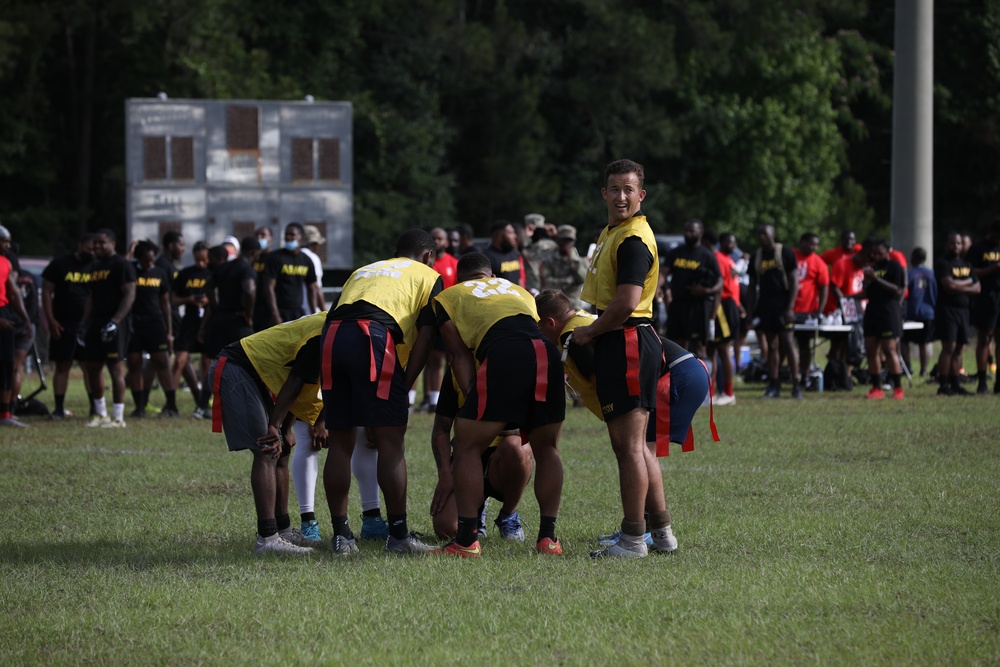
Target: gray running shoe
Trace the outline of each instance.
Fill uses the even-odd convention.
[[[640,543],[639,547],[629,548],[624,545],[619,541],[601,550],[590,552],[591,558],[641,558],[648,556],[648,548],[644,542]]]
[[[647,533],[651,538],[647,543],[650,552],[667,553],[671,553],[677,550],[678,544],[676,537],[673,535],[671,526],[668,526],[660,530],[654,530],[651,534]]]
[[[316,541],[308,538],[299,530],[290,526],[278,533],[283,540],[297,546],[310,548],[316,546]]]
[[[15,417],[11,416],[0,421],[0,426],[3,426],[19,428],[27,428],[30,426],[20,421]]]
[[[415,532],[410,532],[407,536],[401,539],[397,539],[389,535],[385,545],[385,550],[393,553],[408,554],[425,554],[437,548],[422,542],[419,538],[419,533]]]
[[[335,555],[347,556],[358,553],[358,547],[357,547],[355,538],[348,538],[338,535],[333,538],[332,543],[332,550]]]
[[[254,555],[276,554],[287,555],[305,555],[311,553],[313,549],[297,546],[282,539],[278,533],[267,538],[263,538],[258,534],[253,551]]]

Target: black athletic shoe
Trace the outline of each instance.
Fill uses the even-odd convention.
[[[990,393],[987,385],[984,381],[977,386],[976,393],[980,395],[985,395]]]
[[[944,396],[953,396],[954,392],[951,387],[945,385],[941,385],[937,391],[937,395]]]
[[[130,418],[144,418],[146,415],[145,410],[137,408],[130,413]]]
[[[951,390],[953,395],[962,396],[969,396],[973,393],[961,386],[955,386],[951,388]]]
[[[776,387],[769,387],[764,393],[762,397],[765,398],[780,398],[780,388]]]

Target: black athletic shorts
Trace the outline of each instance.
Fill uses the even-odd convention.
[[[76,335],[80,326],[80,322],[59,322],[63,327],[63,331],[60,337],[57,339],[50,336],[49,343],[49,360],[55,362],[66,362],[79,361],[81,358],[81,353],[76,341]]]
[[[756,326],[757,332],[768,334],[774,334],[783,332],[792,329],[794,325],[794,321],[790,322],[786,321],[787,301],[783,300],[779,301],[775,300],[762,300],[757,306],[755,316],[759,320]]]
[[[197,337],[201,324],[201,319],[182,319],[174,341],[174,350],[192,353],[203,352],[204,345],[198,342]]]
[[[512,427],[519,427],[529,432],[534,428],[565,421],[565,383],[560,351],[545,338],[530,338],[525,336],[496,341],[491,348],[489,355],[480,365],[475,386],[458,413],[461,418],[481,421],[504,422]]]
[[[739,308],[735,301],[731,298],[726,298],[721,301],[719,309],[716,314],[715,323],[715,335],[712,340],[715,342],[730,341],[739,336],[740,322],[740,315]]]
[[[663,364],[663,351],[660,339],[651,326],[637,326],[608,332],[599,336],[595,342],[594,356],[596,388],[601,409],[606,422],[640,407],[654,412],[656,408],[657,388]]]
[[[323,395],[327,429],[341,429],[357,426],[375,427],[404,426],[408,423],[409,409],[408,393],[405,383],[405,374],[395,350],[395,344],[385,326],[377,322],[365,320],[368,330],[367,334],[358,320],[335,320],[326,324],[321,342],[322,358]],[[392,364],[383,376],[383,368],[387,362]],[[335,335],[331,327],[338,324]]]
[[[935,313],[934,328],[934,338],[941,341],[958,343],[963,345],[969,343],[969,309],[965,308],[938,307]]]
[[[1000,291],[987,291],[974,296],[971,301],[970,316],[970,323],[979,330],[994,331],[1000,329]]]
[[[130,354],[146,352],[148,353],[165,352],[169,351],[166,328],[161,318],[144,320],[139,318],[133,322],[133,328],[126,351]]]
[[[667,317],[667,337],[675,341],[698,341],[705,342],[709,340],[709,321],[714,318],[711,308],[715,300],[697,299],[677,299],[669,303]]]
[[[934,335],[935,325],[933,320],[929,321],[922,321],[923,329],[904,329],[902,335],[902,342],[923,345],[931,343],[934,339]]]
[[[108,363],[118,361],[124,361],[128,347],[130,335],[130,320],[127,318],[117,325],[117,333],[110,342],[103,342],[102,337],[102,331],[108,322],[101,320],[94,320],[88,325],[84,337],[85,346],[79,353],[81,361]]]
[[[902,333],[902,322],[899,310],[895,308],[884,308],[872,307],[870,303],[863,316],[863,333],[866,338],[872,337],[884,340],[899,338]]]

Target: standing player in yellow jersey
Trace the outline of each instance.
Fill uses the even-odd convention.
[[[581,299],[597,307],[598,317],[593,323],[575,328],[573,340],[582,345],[593,343],[597,393],[617,461],[624,514],[621,540],[607,549],[591,553],[595,557],[641,557],[646,555],[644,510],[649,484],[649,477],[645,459],[647,422],[656,405],[656,391],[663,355],[661,342],[652,325],[652,308],[658,276],[658,262],[655,238],[639,206],[645,197],[643,166],[630,160],[618,160],[607,165],[602,193],[607,205],[608,224],[599,237],[591,268],[585,279]],[[650,526],[662,528],[670,522],[665,514],[650,517]]]
[[[431,299],[441,291],[441,277],[432,267],[435,248],[432,236],[423,230],[413,229],[400,235],[394,257],[358,268],[345,283],[337,307],[329,313],[322,341],[322,384],[329,438],[329,451],[323,473],[324,484],[334,527],[333,552],[344,555],[358,552],[347,518],[352,459],[358,427],[369,427],[378,456],[377,477],[384,497],[389,529],[385,550],[398,553],[423,553],[432,549],[408,531],[406,511],[407,476],[404,455],[404,438],[409,412],[408,392],[427,361],[436,332]]]
[[[542,554],[561,555],[562,547],[554,532],[564,475],[557,445],[566,410],[562,366],[557,348],[538,330],[534,299],[529,292],[507,280],[493,277],[489,257],[480,253],[468,253],[458,263],[458,283],[435,297],[438,324],[457,383],[467,398],[456,416],[453,455],[454,492],[458,515],[456,539],[440,549],[439,554],[477,558],[481,552],[478,539],[479,507],[484,497],[483,454],[496,437],[507,428],[521,428],[527,433],[536,465],[534,490],[541,514],[535,549]]]
[[[658,410],[666,410],[669,417],[669,434],[664,427],[663,415],[651,416],[647,425],[645,459],[649,483],[645,505],[647,517],[657,517],[660,525],[654,526],[648,518],[644,541],[648,547],[661,552],[671,552],[677,549],[677,542],[672,532],[669,513],[665,500],[662,473],[656,458],[668,454],[669,443],[683,444],[683,451],[690,451],[694,445],[691,423],[709,388],[709,376],[705,365],[692,354],[669,339],[661,339],[664,351],[665,373],[657,383]],[[575,310],[566,295],[555,290],[545,290],[536,297],[540,329],[554,343],[563,348],[563,362],[569,387],[589,410],[603,422],[604,418],[594,381],[594,352],[591,346],[577,344],[572,334],[576,329],[593,323],[596,318],[593,314]],[[620,539],[620,532],[600,538],[602,546],[609,546]],[[718,439],[713,423],[713,436]]]
[[[289,454],[296,441],[291,427],[296,417],[311,425],[314,438],[322,439],[325,435],[319,388],[320,336],[326,313],[319,313],[270,328],[225,346],[209,370],[209,381],[214,397],[212,411],[213,432],[224,431],[230,452],[249,448],[253,453],[251,483],[258,523],[258,533],[254,554],[309,554],[308,542],[298,530],[291,527],[288,512]]]

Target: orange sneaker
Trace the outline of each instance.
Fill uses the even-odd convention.
[[[873,387],[866,396],[867,399],[872,399],[877,400],[886,398],[882,389],[877,387]]]
[[[536,543],[536,552],[549,555],[562,555],[562,550],[561,545],[557,537],[555,540],[547,537]]]
[[[898,400],[904,400],[904,392],[902,387],[898,387],[893,390],[892,398]]]
[[[465,547],[460,545],[456,542],[452,541],[441,547],[440,547],[428,553],[434,555],[443,555],[470,558],[477,558],[481,556],[481,549],[478,539],[469,546]]]

